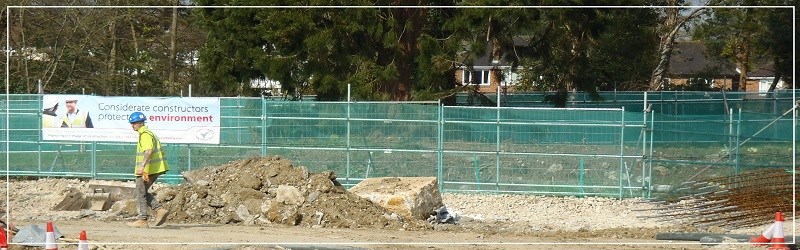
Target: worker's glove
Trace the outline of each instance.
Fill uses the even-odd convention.
[[[143,171],[142,176],[143,180],[146,182],[150,182],[150,177],[148,173],[144,172]]]

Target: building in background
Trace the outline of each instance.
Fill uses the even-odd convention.
[[[480,57],[474,60],[471,67],[467,65],[456,65],[455,76],[456,81],[464,85],[473,84],[477,85],[477,91],[483,93],[493,93],[497,91],[499,85],[502,91],[513,91],[515,86],[519,85],[520,79],[519,73],[523,67],[518,66],[513,71],[511,63],[504,58],[507,56],[501,56],[499,60],[494,60],[491,51],[492,45],[490,42],[487,46],[487,51]],[[520,47],[527,46],[525,38],[515,37],[513,41],[515,47]],[[493,74],[493,70],[498,73]]]
[[[721,61],[710,55],[702,42],[677,42],[671,58],[667,75],[664,80],[664,90],[705,90],[709,89],[722,90],[731,90],[734,83],[739,81],[739,71],[734,64],[726,61]],[[754,63],[755,67],[749,71],[747,80],[744,87],[747,92],[767,92],[772,82],[775,78],[775,74],[771,63]],[[775,89],[781,89],[785,88],[785,81],[782,79]]]

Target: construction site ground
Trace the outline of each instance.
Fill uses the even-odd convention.
[[[457,224],[431,224],[427,222],[398,219],[372,204],[322,180],[333,177],[333,173],[309,173],[285,160],[277,158],[261,158],[241,161],[210,168],[193,176],[198,183],[173,186],[157,183],[153,188],[162,202],[172,211],[166,225],[144,229],[130,228],[124,224],[135,216],[130,206],[117,205],[106,211],[52,211],[70,190],[88,191],[88,181],[69,178],[16,179],[0,183],[9,193],[7,203],[11,211],[12,222],[18,227],[52,221],[65,238],[59,243],[67,243],[77,238],[80,230],[86,230],[90,242],[99,249],[554,249],[754,249],[751,245],[728,240],[719,245],[702,245],[696,241],[674,241],[656,240],[656,234],[671,232],[704,232],[718,234],[741,234],[758,235],[772,223],[767,222],[762,226],[735,229],[687,227],[675,222],[643,217],[656,214],[650,210],[656,205],[636,199],[553,197],[526,195],[468,194],[444,193],[442,199],[449,212],[461,218]],[[293,187],[302,199],[298,206],[274,193]],[[787,218],[785,229],[787,235],[793,234],[793,219]],[[58,249],[76,249],[75,245],[63,244]],[[105,181],[110,185],[131,184],[118,181]],[[291,216],[316,213],[325,215],[298,217]],[[10,249],[27,249],[13,243]],[[287,224],[286,218],[298,218]]]

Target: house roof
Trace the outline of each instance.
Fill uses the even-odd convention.
[[[748,77],[774,77],[775,75],[774,64],[775,63],[771,62],[770,63],[764,64],[754,68],[749,72],[748,73]]]
[[[492,50],[491,52],[492,45],[490,41],[486,46],[487,50],[481,57],[477,58],[473,61],[473,65],[478,67],[483,66],[492,66]],[[523,47],[528,46],[529,41],[531,37],[514,36],[512,40],[515,47]],[[505,58],[510,56],[514,56],[512,51],[506,51],[506,56],[501,57],[501,58],[497,65],[502,67],[505,66],[511,66]]]
[[[705,46],[700,42],[679,42],[676,43],[672,54],[668,71],[670,75],[689,75],[706,74],[710,73],[714,75],[735,75],[739,74],[735,70],[735,66],[727,62],[722,62],[715,60],[713,56],[709,56]]]

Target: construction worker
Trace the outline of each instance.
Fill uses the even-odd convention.
[[[156,226],[160,226],[166,221],[168,212],[155,198],[148,190],[157,179],[161,175],[168,171],[168,166],[162,146],[156,135],[145,126],[146,116],[141,112],[134,112],[130,115],[128,120],[134,131],[137,131],[139,135],[136,154],[135,181],[136,185],[135,195],[138,214],[137,220],[126,224],[129,226],[143,228],[149,227],[148,222],[148,208],[155,210],[155,218]]]
[[[67,113],[62,117],[62,123],[61,127],[80,128],[93,128],[92,122],[88,112],[84,112],[77,109],[77,99],[69,99],[65,101],[67,109]]]

